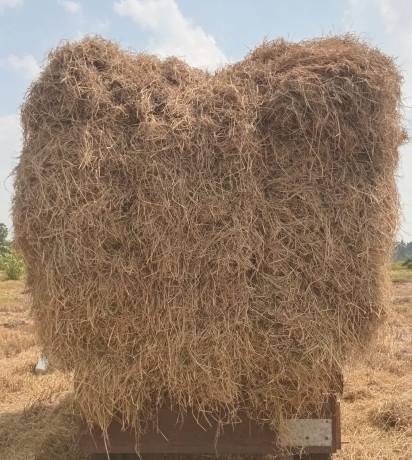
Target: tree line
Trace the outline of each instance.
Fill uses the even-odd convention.
[[[412,241],[411,241],[407,243],[402,239],[402,240],[396,243],[393,256],[393,260],[396,261],[404,261],[407,259],[412,258]]]

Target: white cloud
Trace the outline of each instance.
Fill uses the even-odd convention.
[[[39,74],[41,70],[39,65],[35,59],[32,55],[28,55],[21,58],[14,55],[10,55],[7,60],[11,67],[16,70],[22,73],[24,77],[30,80],[36,78]]]
[[[7,7],[15,7],[19,6],[23,4],[23,0],[0,0],[0,12],[1,12]]]
[[[412,46],[412,29],[410,24],[412,16],[412,2],[408,0],[349,0],[349,5],[345,13],[344,26],[354,32],[363,34],[385,52],[397,58],[397,63],[403,73],[404,79],[403,91],[405,103],[408,107],[405,112],[406,118],[412,124],[412,57],[410,53]],[[398,183],[404,218],[401,233],[408,242],[412,239],[412,145],[408,144],[401,149],[401,162]]]
[[[13,168],[17,162],[17,157],[20,153],[21,149],[22,141],[19,117],[17,114],[0,117],[0,203],[0,222],[5,223],[10,229],[11,227],[10,211],[12,191],[12,179],[10,176]]]
[[[150,30],[153,34],[150,43],[150,51],[163,57],[174,56],[185,59],[187,63],[196,67],[214,69],[228,60],[218,47],[213,37],[209,35],[199,26],[193,26],[189,20],[183,16],[174,0],[120,0],[114,4],[114,10],[122,16],[128,16],[142,27]]]
[[[68,13],[73,14],[80,14],[82,11],[82,5],[77,2],[76,2],[69,0],[58,0],[58,2]]]

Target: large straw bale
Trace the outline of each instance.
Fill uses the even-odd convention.
[[[97,37],[62,45],[50,54],[48,65],[30,89],[22,109],[24,148],[15,173],[14,222],[15,242],[27,261],[27,279],[33,298],[33,312],[38,333],[52,364],[75,372],[76,396],[86,418],[106,428],[115,414],[139,430],[165,400],[184,412],[190,407],[222,421],[234,421],[239,410],[280,430],[285,416],[304,415],[330,391],[337,391],[341,366],[369,340],[385,313],[388,288],[387,264],[398,219],[398,203],[394,177],[400,144],[405,140],[399,112],[401,78],[391,58],[348,35],[295,43],[278,40],[263,44],[244,59],[213,74],[193,69],[174,57],[163,61],[154,56],[123,51],[116,44]]]

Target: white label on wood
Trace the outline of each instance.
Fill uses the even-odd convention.
[[[282,439],[282,444],[286,446],[297,447],[320,446],[332,446],[332,419],[297,419],[290,421],[290,429],[286,437]]]

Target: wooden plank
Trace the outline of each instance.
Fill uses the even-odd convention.
[[[242,454],[248,454],[283,453],[287,450],[293,453],[300,451],[296,446],[288,448],[281,445],[276,433],[266,425],[260,426],[244,417],[240,416],[241,422],[231,425],[226,425],[217,437],[218,425],[214,423],[210,424],[204,419],[198,420],[189,412],[183,421],[179,421],[178,414],[165,405],[159,411],[157,425],[154,425],[138,439],[131,430],[122,430],[121,425],[115,422],[111,424],[108,431],[110,443],[109,452],[118,454],[138,452],[144,454],[151,453],[202,454],[223,454],[227,453]],[[334,453],[340,446],[339,405],[334,397],[325,405],[321,415],[322,419],[329,419],[332,426],[332,440],[317,446],[306,446],[305,453]],[[106,449],[100,429],[94,428],[91,433],[85,427],[80,439],[81,448],[86,453],[105,453]]]

